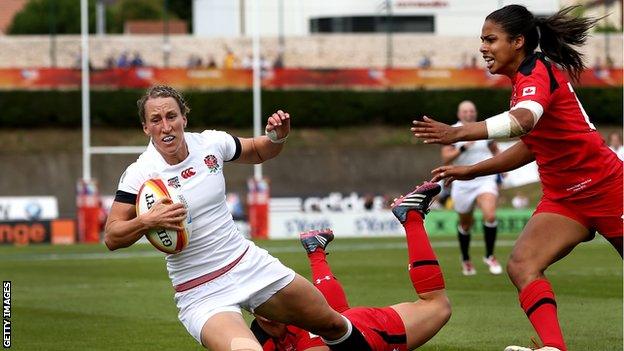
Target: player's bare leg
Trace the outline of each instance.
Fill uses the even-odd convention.
[[[335,351],[358,350],[366,350],[368,345],[361,332],[346,318],[330,307],[321,293],[308,281],[297,274],[295,278],[289,285],[279,291],[263,304],[256,308],[255,313],[271,320],[293,325],[320,336],[330,349]]]
[[[589,232],[583,225],[567,217],[552,213],[539,213],[531,217],[517,241],[507,264],[507,271],[510,278],[519,291],[521,305],[534,327],[544,345],[561,350],[567,350],[558,321],[554,292],[544,273],[549,266],[567,255],[575,247],[588,238]],[[515,350],[511,346],[508,350]]]
[[[262,351],[262,348],[251,331],[240,313],[232,312],[223,312],[215,315],[208,320],[204,325],[201,332],[201,340],[203,345],[211,351],[230,351],[234,350],[241,351]]]
[[[435,255],[428,239],[423,220],[431,200],[440,190],[439,185],[434,183],[424,183],[409,194],[395,201],[393,205],[393,212],[405,228],[409,257],[409,272],[412,283],[419,297],[419,301],[398,304],[391,307],[399,314],[405,326],[408,349],[412,350],[420,346],[429,340],[444,326],[451,316],[451,308],[449,300],[445,292],[443,276]]]
[[[494,250],[497,233],[496,206],[497,197],[494,193],[485,192],[476,197],[476,202],[483,214],[483,226],[485,246],[485,253],[483,261],[488,267],[490,273],[498,275],[502,273],[502,268],[498,261],[494,255]]]
[[[254,310],[255,313],[271,320],[294,325],[330,340],[335,340],[341,338],[347,331],[344,318],[337,312],[331,308],[321,293],[307,280],[299,275],[291,283],[271,297],[271,298]]]

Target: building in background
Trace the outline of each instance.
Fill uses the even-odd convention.
[[[259,0],[261,27],[261,36],[305,36],[317,33],[364,33],[387,32],[390,24],[393,32],[410,33],[426,33],[451,36],[473,36],[480,32],[484,17],[494,9],[513,3],[523,3],[534,13],[540,15],[552,14],[560,8],[559,0],[417,0],[318,0],[314,1],[296,0]],[[253,23],[251,12],[254,0],[193,0],[193,33],[198,36],[217,37],[243,37],[250,36]]]

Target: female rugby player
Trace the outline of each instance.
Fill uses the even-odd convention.
[[[253,138],[238,138],[223,132],[208,130],[201,133],[189,133],[185,131],[189,109],[180,93],[168,86],[156,86],[149,89],[137,103],[143,130],[150,139],[147,149],[122,175],[105,229],[105,243],[111,251],[132,245],[150,228],[166,228],[178,230],[180,221],[191,215],[189,244],[182,252],[166,256],[168,274],[174,286],[179,319],[193,337],[204,346],[214,351],[249,350],[262,350],[241,316],[241,307],[272,319],[299,326],[322,336],[333,343],[332,350],[352,350],[365,343],[363,336],[351,322],[332,309],[313,285],[238,233],[225,202],[225,182],[223,170],[225,162],[260,163],[279,155],[290,130],[290,115],[279,110],[268,118],[265,136]],[[158,202],[147,212],[137,217],[135,207],[136,196],[143,183],[153,177],[160,177],[170,186],[176,188],[186,200],[185,206],[167,201]]]
[[[334,238],[332,230],[313,231],[301,234],[300,239],[307,253],[312,273],[312,281],[333,308],[348,318],[364,334],[367,344],[352,351],[403,351],[412,350],[424,344],[436,334],[450,318],[451,308],[445,290],[444,280],[434,252],[430,244],[423,222],[431,200],[440,192],[440,185],[426,182],[407,195],[396,200],[393,206],[393,212],[405,228],[409,260],[409,277],[420,300],[413,302],[406,302],[383,308],[365,307],[350,308],[344,290],[334,276],[326,259],[326,247]],[[269,320],[256,315],[256,320],[252,322],[251,328],[266,351],[327,351],[328,347],[320,338],[302,329]]]
[[[507,265],[508,275],[519,291],[520,304],[545,346],[538,350],[565,351],[566,347],[557,316],[557,307],[553,290],[544,273],[549,266],[567,255],[577,245],[592,238],[596,231],[605,237],[622,256],[623,215],[622,162],[613,151],[608,148],[587,115],[566,76],[565,71],[576,81],[584,68],[582,56],[574,47],[584,44],[589,29],[596,24],[596,20],[572,17],[570,13],[575,7],[568,7],[547,18],[536,17],[523,6],[509,5],[489,14],[482,28],[480,49],[489,71],[509,77],[512,83],[512,93],[509,110],[480,122],[458,127],[452,127],[426,117],[421,121],[414,121],[412,132],[426,143],[448,144],[462,140],[473,140],[520,137],[520,141],[497,156],[470,166],[444,166],[433,170],[434,180],[465,180],[485,175],[505,172],[537,160],[544,196],[517,241]],[[510,346],[506,350],[531,350],[523,347]],[[536,52],[538,43],[542,51]]]

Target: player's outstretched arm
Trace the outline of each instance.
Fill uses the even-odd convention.
[[[290,115],[286,112],[279,110],[267,118],[267,124],[265,128],[265,135],[253,138],[238,138],[241,142],[241,156],[234,162],[250,164],[258,164],[275,157],[280,153],[290,132]]]
[[[489,118],[484,121],[472,123],[454,127],[425,116],[422,121],[414,120],[411,130],[417,138],[422,140],[427,144],[442,144],[447,145],[459,141],[467,141],[489,139],[505,139],[517,137],[525,134],[530,131],[541,116],[542,111],[533,111],[526,108],[516,108],[510,111],[506,111],[498,115]]]
[[[160,227],[175,230],[183,230],[179,223],[186,218],[186,210],[182,204],[175,204],[169,199],[163,199],[156,202],[152,208],[146,213],[136,217],[136,209],[134,205],[120,202],[113,202],[105,227],[105,244],[111,251],[116,249],[128,247],[138,241],[145,231],[151,228]]]
[[[518,168],[531,162],[535,159],[533,155],[528,148],[521,140],[506,150],[491,158],[470,166],[443,166],[435,169],[431,172],[434,176],[431,181],[434,182],[444,179],[449,183],[454,180],[469,180],[481,176],[507,172]]]

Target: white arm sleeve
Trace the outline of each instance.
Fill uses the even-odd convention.
[[[141,173],[140,169],[136,162],[127,167],[127,168],[120,178],[118,190],[128,193],[133,194],[138,194],[139,190],[146,179]]]
[[[510,117],[508,111],[502,113],[489,118],[485,120],[488,134],[488,138],[496,139],[499,138],[510,138]]]
[[[227,133],[222,131],[206,130],[201,133],[202,137],[210,143],[216,144],[221,153],[221,159],[226,162],[236,160],[240,156],[241,150],[241,146],[240,142],[238,138]]]
[[[512,111],[519,108],[523,108],[528,110],[532,112],[533,118],[533,126],[535,126],[543,114],[544,109],[543,108],[541,104],[535,101],[529,100],[525,100],[518,103],[512,108],[511,109]]]

